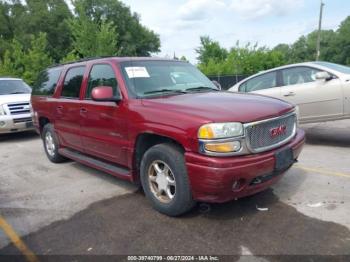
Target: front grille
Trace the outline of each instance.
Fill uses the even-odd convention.
[[[288,142],[295,134],[296,130],[296,123],[297,119],[295,114],[293,113],[276,118],[268,120],[261,121],[254,123],[246,125],[246,129],[247,141],[248,146],[251,151],[256,153],[265,151],[271,149],[275,148],[283,144]],[[278,130],[275,132],[273,131]]]
[[[8,104],[7,106],[11,115],[15,115],[24,114],[30,113],[30,106],[29,102],[25,102],[21,103],[16,103]]]
[[[28,118],[21,118],[13,119],[13,122],[16,123],[17,123],[32,122],[32,118],[30,117],[26,117]]]

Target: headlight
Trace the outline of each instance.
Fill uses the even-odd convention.
[[[0,115],[5,115],[5,113],[4,109],[2,105],[0,105]]]
[[[228,138],[242,136],[243,134],[243,125],[240,123],[234,122],[230,122],[228,123],[214,123],[208,124],[201,126],[199,130],[198,131],[198,138],[201,139],[215,139]]]

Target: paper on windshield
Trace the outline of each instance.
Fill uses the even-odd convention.
[[[149,78],[150,76],[146,68],[144,67],[126,67],[125,69],[127,73],[129,78]]]

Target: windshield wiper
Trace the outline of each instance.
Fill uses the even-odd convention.
[[[184,90],[187,91],[198,91],[207,90],[218,91],[220,90],[211,87],[205,86],[197,86],[199,87],[188,88]]]
[[[187,92],[182,90],[166,89],[162,89],[160,90],[156,90],[145,92],[143,93],[146,94],[150,94],[165,93],[177,93],[186,94]]]

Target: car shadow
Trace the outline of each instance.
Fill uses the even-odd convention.
[[[303,128],[306,134],[306,144],[317,145],[333,146],[342,147],[350,147],[350,134],[349,130],[346,126],[350,126],[347,122],[343,121],[336,122],[329,122],[311,125],[302,125],[301,128]],[[344,125],[344,127],[338,127]]]
[[[0,134],[0,142],[23,142],[33,140],[40,138],[40,136],[34,131],[25,131],[27,132],[23,132],[4,134]]]
[[[88,175],[96,177],[108,183],[110,183],[117,186],[122,187],[128,190],[132,190],[135,191],[139,190],[139,186],[134,184],[130,182],[119,178],[104,172],[90,167],[74,161],[73,160],[69,160],[67,161],[71,161],[71,165],[75,168],[88,176]]]

